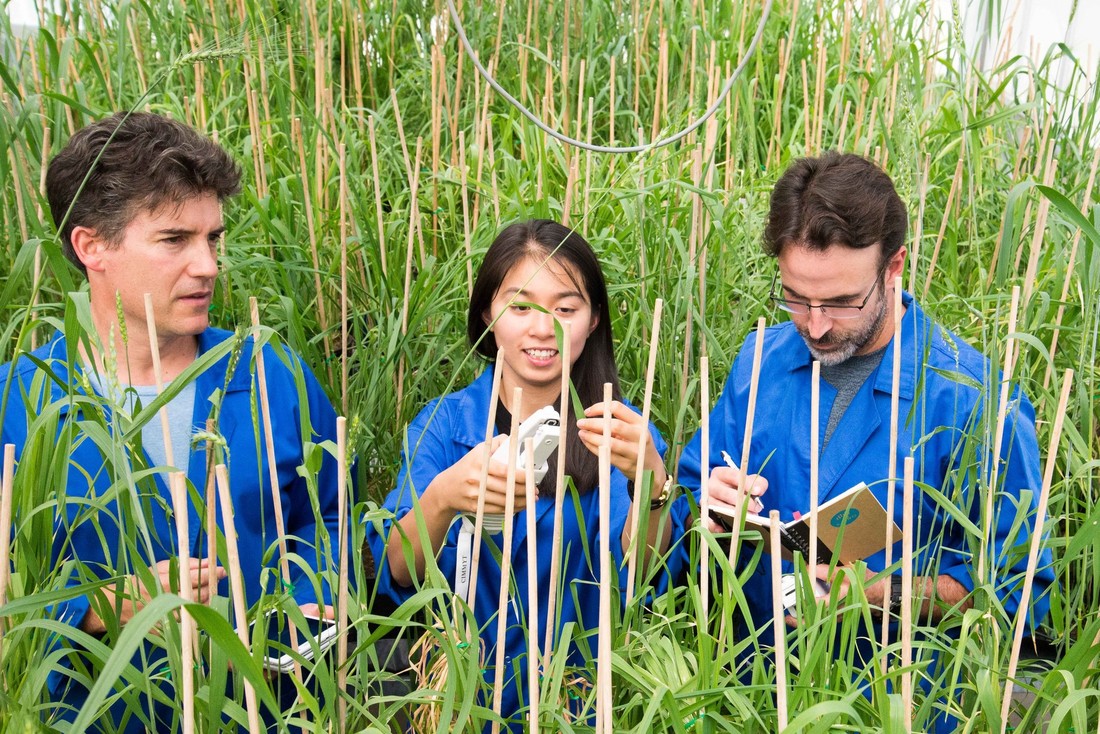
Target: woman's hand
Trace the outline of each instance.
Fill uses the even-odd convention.
[[[507,462],[489,458],[486,468],[486,445],[483,441],[472,449],[457,462],[439,474],[429,485],[422,502],[431,494],[429,502],[434,501],[452,515],[456,513],[476,513],[482,476],[487,478],[485,493],[485,513],[500,514],[505,511],[507,496],[509,491]],[[514,508],[517,513],[526,508],[526,471],[516,468],[514,491]],[[488,453],[490,457],[502,446],[507,446],[508,435],[499,435],[490,440]],[[517,455],[523,449],[522,445],[517,451]]]
[[[639,463],[654,474],[653,486],[658,488],[664,484],[667,474],[661,457],[656,448],[647,424],[639,414],[618,400],[610,403],[611,421],[611,463],[631,481],[636,477]],[[589,451],[597,455],[604,442],[604,420],[605,402],[599,402],[585,409],[585,417],[577,421],[579,438]],[[638,442],[644,431],[647,437],[643,455],[639,456]]]
[[[451,466],[436,475],[425,489],[419,504],[432,553],[438,553],[444,542],[451,524],[457,513],[476,514],[482,477],[487,477],[484,511],[488,514],[504,514],[509,490],[507,463],[493,460],[491,456],[501,446],[506,445],[507,436],[501,434],[488,442],[488,452],[485,442],[478,444]],[[413,554],[414,565],[411,570],[406,560],[400,533],[391,533],[387,546],[387,556],[394,579],[401,586],[410,586],[414,578],[423,579],[425,565],[424,548],[415,511],[410,511],[397,520],[404,534],[408,538]],[[526,508],[526,472],[517,469],[515,473],[514,496],[514,510],[518,513]]]

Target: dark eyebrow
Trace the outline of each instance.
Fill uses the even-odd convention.
[[[834,303],[859,299],[861,294],[855,294],[853,295],[846,295],[836,296],[828,299],[824,299],[820,302],[823,304]],[[781,288],[796,299],[800,299],[808,301],[808,299],[804,296],[781,282]]]
[[[560,300],[568,298],[577,298],[583,301],[584,297],[582,293],[574,290],[575,291],[564,291],[553,294],[553,298]],[[520,295],[524,292],[522,288],[516,287],[512,287],[504,290],[504,294],[509,295]]]
[[[161,236],[185,236],[197,234],[198,230],[170,227],[159,230],[157,234]],[[226,228],[223,226],[210,231],[209,234],[220,238],[225,232]]]

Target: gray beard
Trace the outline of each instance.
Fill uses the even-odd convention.
[[[886,297],[879,297],[878,306],[873,316],[862,329],[855,333],[838,338],[832,337],[831,332],[826,334],[823,340],[818,340],[816,344],[838,347],[824,352],[819,350],[815,345],[808,332],[805,328],[796,325],[797,330],[807,346],[812,356],[824,366],[835,366],[846,361],[874,340],[879,334],[886,320],[887,310]]]

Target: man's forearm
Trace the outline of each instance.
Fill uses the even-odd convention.
[[[919,576],[913,578],[913,598],[920,600],[919,619],[936,622],[943,618],[945,612],[957,607],[960,612],[970,608],[974,602],[968,598],[969,590],[955,579],[947,575],[932,576]],[[868,601],[879,606],[883,609],[889,609],[891,605],[890,593],[891,583],[890,577],[884,577],[867,589]]]

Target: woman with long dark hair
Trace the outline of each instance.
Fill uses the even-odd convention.
[[[585,409],[585,417],[561,416],[565,438],[565,469],[577,494],[564,502],[560,604],[556,626],[576,623],[575,640],[598,627],[600,559],[599,554],[598,450],[603,441],[603,384],[613,385],[611,459],[611,550],[621,580],[625,582],[624,549],[628,548],[633,479],[639,462],[653,475],[647,553],[667,548],[672,529],[659,518],[671,486],[662,459],[665,444],[652,426],[646,426],[638,412],[622,402],[613,352],[608,295],[601,268],[591,246],[576,232],[554,221],[534,220],[510,225],[501,232],[486,253],[471,294],[467,326],[469,341],[491,364],[470,386],[430,402],[409,426],[398,484],[384,503],[397,519],[384,525],[382,534],[367,530],[378,569],[378,589],[400,603],[424,581],[427,553],[433,554],[443,577],[453,580],[460,555],[460,514],[475,515],[482,476],[487,476],[485,514],[503,514],[508,490],[506,462],[490,460],[486,468],[484,438],[490,408],[493,367],[499,349],[502,371],[492,450],[504,444],[515,411],[521,421],[543,407],[560,405],[562,362],[555,331],[555,320],[570,323],[571,382]],[[503,716],[510,717],[525,705],[526,655],[528,577],[534,573],[541,582],[537,639],[544,639],[554,520],[555,454],[538,490],[536,507],[526,507],[526,476],[517,471],[514,488],[516,516],[512,548],[512,603],[508,609]],[[482,542],[474,613],[483,638],[487,680],[492,682],[496,624],[486,624],[496,615],[501,581],[499,558],[500,535],[487,532]],[[534,511],[539,551],[536,569],[527,562],[525,513]],[[640,457],[637,448],[641,431],[649,429],[652,439]],[[511,404],[515,387],[522,388],[522,405]],[[572,663],[582,663],[574,646]],[[596,650],[594,634],[586,647]]]

